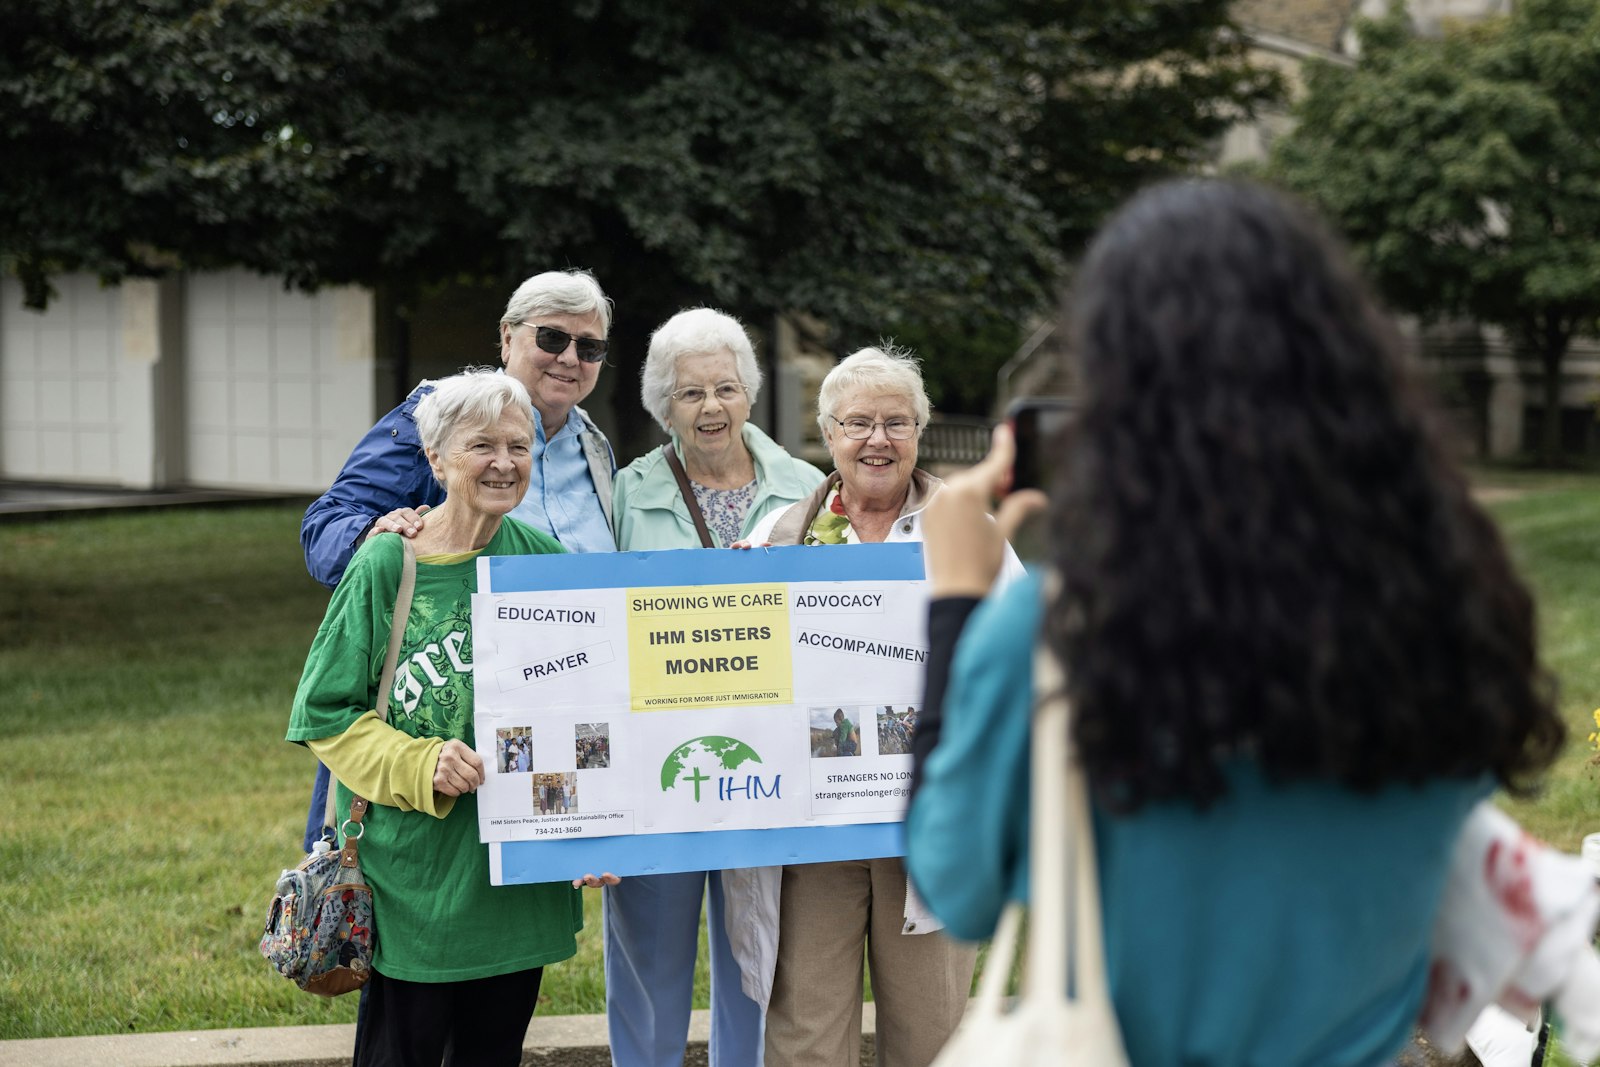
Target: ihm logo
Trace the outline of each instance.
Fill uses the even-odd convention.
[[[781,798],[781,774],[773,776],[770,787],[759,775],[748,773],[741,775],[732,774],[747,764],[763,762],[758,753],[743,741],[726,736],[708,735],[690,740],[676,748],[664,761],[661,772],[661,786],[663,791],[692,786],[695,803],[711,796],[709,786],[702,794],[702,787],[714,780],[716,800],[723,801]]]

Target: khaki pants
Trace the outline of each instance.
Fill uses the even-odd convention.
[[[765,1067],[857,1067],[860,1050],[863,949],[870,968],[876,1011],[876,1046],[878,1067],[926,1067],[956,1028],[968,998],[978,948],[954,941],[942,933],[902,934],[907,887],[903,862],[897,858],[786,866],[783,871],[777,966],[766,1025]]]

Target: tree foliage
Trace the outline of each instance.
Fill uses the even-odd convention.
[[[1572,337],[1600,333],[1600,92],[1600,8],[1587,0],[1519,0],[1510,16],[1450,29],[1440,40],[1412,35],[1403,12],[1361,26],[1362,58],[1352,70],[1325,64],[1312,68],[1294,132],[1276,145],[1272,166],[1275,175],[1319,204],[1343,231],[1380,289],[1397,307],[1422,317],[1465,316],[1502,327],[1523,352],[1538,358],[1544,371],[1543,458],[1554,459],[1559,449],[1561,365]]]
[[[1102,220],[1137,188],[1156,180],[1204,167],[1214,156],[1216,143],[1230,126],[1279,98],[1282,88],[1275,74],[1250,65],[1242,36],[1228,21],[1228,0],[1114,0],[1068,5],[1052,0],[999,0],[993,3],[964,5],[972,20],[996,41],[988,49],[1018,101],[1010,115],[1015,142],[1001,163],[1041,205],[1055,229],[1055,245],[1068,263],[1077,258]],[[957,334],[913,305],[910,314],[901,313],[897,335],[914,343],[925,358],[930,390],[946,410],[985,411],[993,401],[996,372],[1026,335],[1026,325],[1010,309],[977,307]]]
[[[0,255],[40,306],[53,273],[90,269],[109,279],[182,267],[242,264],[305,286],[351,281],[403,287],[465,277],[508,283],[547,265],[590,265],[618,299],[618,335],[637,358],[645,332],[680,306],[709,302],[759,321],[779,309],[802,309],[835,327],[841,347],[867,342],[905,322],[950,339],[947,359],[970,374],[960,340],[1048,306],[1064,264],[1105,211],[1140,181],[1190,165],[1227,123],[1274,93],[1274,78],[1250,68],[1227,27],[1224,0],[1124,0],[1068,5],[1055,0],[805,0],[731,8],[719,0],[579,0],[537,5],[484,0],[32,0],[0,10],[0,152],[10,161],[0,191]]]
[[[240,263],[308,283],[349,273],[354,264],[332,262],[342,228],[328,226],[346,210],[347,178],[364,167],[360,103],[341,90],[347,64],[358,63],[376,45],[328,4],[302,3],[198,5],[167,0],[136,4],[43,0],[0,7],[0,144],[8,162],[0,193],[0,254],[23,283],[30,305],[44,306],[50,275],[67,270],[93,270],[110,280],[185,266]]]

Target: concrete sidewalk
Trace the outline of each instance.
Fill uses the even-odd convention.
[[[355,1028],[353,1024],[278,1028],[260,1028],[0,1041],[0,1067],[272,1067],[347,1067],[352,1058]],[[604,1015],[558,1016],[535,1016],[524,1040],[523,1067],[610,1067],[610,1057]],[[704,1067],[710,1027],[709,1010],[692,1012],[685,1067]],[[863,1045],[869,1047],[875,1028],[874,1004],[863,1004]],[[868,1067],[874,1059],[865,1054],[862,1065]]]
[[[111,487],[0,481],[0,521],[44,518],[89,512],[201,505],[230,505],[300,501],[309,503],[313,494],[299,494],[198,489],[134,490]]]

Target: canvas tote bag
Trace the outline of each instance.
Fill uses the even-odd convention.
[[[1105,971],[1095,850],[1085,774],[1075,758],[1070,758],[1069,711],[1062,672],[1056,657],[1041,638],[1034,652],[1035,712],[1032,735],[1030,914],[1022,992],[1009,1006],[1004,995],[1018,943],[1024,907],[1014,902],[1006,907],[993,940],[977,996],[956,1032],[936,1059],[932,1067],[970,1067],[974,1064],[995,1064],[1010,1067],[1127,1067],[1128,1059],[1109,994]],[[1067,995],[1069,955],[1075,976],[1072,996]]]

